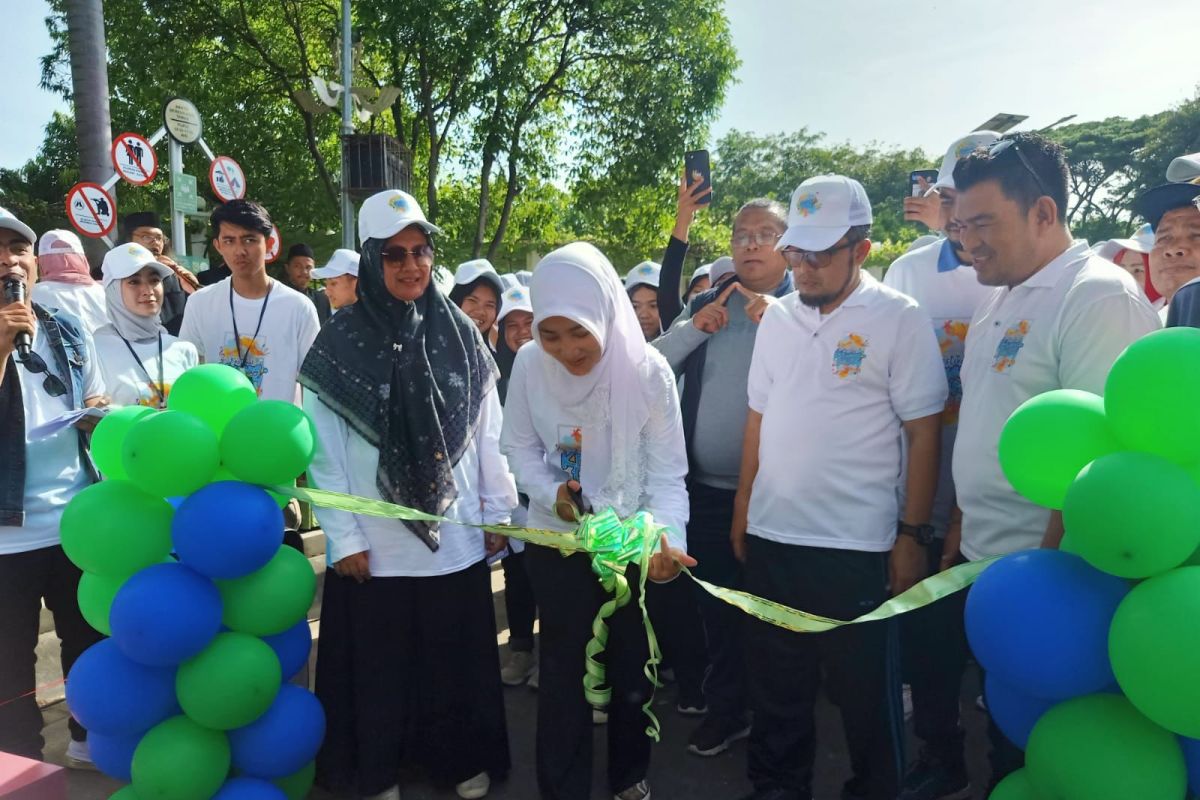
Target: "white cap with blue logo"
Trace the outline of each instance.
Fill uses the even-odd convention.
[[[826,251],[846,234],[851,227],[871,224],[873,218],[871,206],[865,190],[857,180],[839,175],[825,175],[810,178],[800,184],[792,194],[788,217],[788,228],[776,244],[775,249],[780,250],[788,246],[811,252]]]
[[[427,221],[422,208],[413,196],[405,192],[393,189],[377,193],[368,198],[360,208],[358,219],[358,231],[360,242],[364,243],[369,239],[378,239],[387,240],[405,228],[415,224],[429,234],[442,234],[441,229]]]
[[[501,310],[497,318],[497,324],[503,321],[508,314],[514,311],[524,311],[532,314],[533,312],[528,288],[522,285],[518,285],[503,292]]]
[[[624,287],[628,290],[640,285],[647,285],[655,288],[659,287],[661,267],[657,262],[645,261],[632,268],[626,277]]]
[[[935,192],[943,188],[956,189],[953,174],[956,165],[980,147],[989,147],[1001,138],[1000,134],[992,131],[985,130],[971,132],[959,138],[950,146],[945,155],[938,173],[938,179],[930,188],[927,193]]]

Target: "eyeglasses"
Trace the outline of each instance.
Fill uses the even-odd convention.
[[[431,264],[434,256],[434,250],[432,246],[426,244],[415,247],[411,250],[403,247],[392,247],[385,249],[381,252],[381,258],[385,263],[404,264],[410,255],[419,266],[427,266]]]
[[[24,359],[18,360],[31,374],[46,374],[43,384],[43,388],[50,397],[57,397],[67,394],[67,388],[63,381],[51,372],[43,359],[36,353],[31,351]]]
[[[744,232],[734,234],[731,240],[733,246],[739,248],[746,248],[752,243],[758,246],[762,247],[775,244],[781,237],[780,233],[765,231],[760,231],[752,233]]]
[[[164,234],[135,234],[132,238],[137,241],[142,241],[156,243],[164,243]]]
[[[1036,170],[1022,152],[1016,139],[1001,139],[990,146],[987,152],[990,158],[995,159],[1011,149],[1018,157],[1022,165],[1034,179],[1043,196],[1052,196],[1050,191],[1046,187]]]
[[[821,251],[809,251],[792,248],[783,249],[783,255],[790,268],[797,269],[805,264],[813,269],[821,269],[829,266],[835,253],[858,245],[858,241],[848,241],[844,244]]]

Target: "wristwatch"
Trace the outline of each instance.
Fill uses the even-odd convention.
[[[910,536],[916,540],[918,544],[925,546],[929,545],[932,541],[934,537],[934,527],[928,524],[914,525],[900,520],[897,525],[897,535]]]

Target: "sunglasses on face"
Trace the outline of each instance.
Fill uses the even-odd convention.
[[[790,267],[796,269],[806,265],[813,269],[821,269],[829,266],[835,253],[855,246],[858,242],[848,242],[822,251],[809,251],[792,248],[783,249],[783,256]]]
[[[381,257],[384,263],[388,263],[400,265],[404,264],[410,255],[419,266],[426,266],[431,264],[434,256],[434,250],[431,245],[423,244],[412,249],[396,246],[384,249],[381,253]]]
[[[51,398],[66,395],[67,388],[61,379],[52,373],[43,359],[36,353],[31,351],[26,358],[18,360],[31,374],[45,374],[45,379],[43,383],[43,388]]]
[[[1035,169],[1020,149],[1018,142],[1014,139],[1001,139],[990,146],[987,152],[990,158],[995,159],[1010,150],[1016,154],[1021,164],[1033,178],[1043,196],[1052,196],[1048,190]]]

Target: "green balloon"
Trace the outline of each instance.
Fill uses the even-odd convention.
[[[109,800],[140,800],[140,798],[137,794],[135,788],[130,784],[120,789],[116,792],[109,796]]]
[[[134,753],[132,764],[132,784],[140,800],[209,800],[219,789],[228,775],[231,763],[230,745],[225,733],[204,728],[185,716],[175,716],[150,729],[140,741]]]
[[[167,402],[168,409],[187,413],[201,419],[219,438],[230,419],[244,408],[257,402],[257,392],[248,378],[235,368],[220,364],[202,364],[187,370],[173,383]]]
[[[106,480],[87,487],[74,496],[64,510],[60,525],[62,546],[69,559],[84,571],[111,577],[126,577],[144,568],[162,561],[169,553],[172,547],[170,531],[173,509],[164,499],[146,494],[129,480]]]
[[[1137,452],[1119,452],[1103,456],[1085,467],[1067,493],[1063,516],[1066,533],[1062,549],[1078,554],[1098,569],[1124,578],[1142,578],[1160,574],[1179,566],[1200,547],[1200,487],[1182,467],[1159,456]]]
[[[316,443],[313,425],[303,410],[290,403],[267,399],[244,409],[230,421],[221,437],[221,461],[230,471],[244,481],[267,486],[290,483],[307,468],[313,457]]]
[[[1143,717],[1126,698],[1112,694],[1094,694],[1066,701],[1053,707],[1040,718],[1030,736],[1026,752],[1026,766],[1030,780],[1040,792],[1057,800],[1130,800],[1134,798],[1184,798],[1187,788],[1187,775],[1182,751],[1175,736]]]
[[[1022,768],[1008,775],[994,788],[987,800],[1043,800],[1043,795],[1039,794],[1030,776],[1028,769]]]
[[[1181,464],[1190,464],[1200,459],[1200,328],[1176,327],[1154,332],[1132,343],[1115,361],[1107,379],[1105,389],[1105,406],[1108,419],[1114,432],[1127,448],[1154,453]]]
[[[1015,410],[1003,428],[999,441],[999,461],[1006,477],[1017,492],[1036,504],[1053,509],[1062,509],[1068,488],[1085,466],[1100,456],[1121,449],[1105,420],[1104,399],[1088,392],[1064,389],[1047,392],[1028,400]]]
[[[138,420],[155,413],[153,409],[142,406],[126,406],[109,411],[94,429],[91,439],[90,450],[94,463],[101,474],[107,479],[128,479],[122,460],[122,455],[124,440],[130,429]]]
[[[307,558],[296,550],[284,544],[264,567],[242,578],[215,581],[224,604],[223,623],[232,630],[256,636],[269,636],[283,632],[305,618],[314,596],[316,585],[315,574]]]
[[[127,579],[127,576],[103,576],[86,572],[81,575],[77,590],[79,608],[86,621],[97,631],[107,636],[111,636],[109,617],[112,602],[117,592]]]
[[[293,774],[271,781],[278,787],[284,791],[289,800],[304,800],[308,795],[313,785],[315,777],[315,760],[309,762],[305,767]]]
[[[123,464],[131,480],[148,492],[159,497],[176,497],[188,495],[207,484],[219,465],[218,441],[212,431],[196,417],[177,411],[164,411],[137,422],[130,430],[126,438],[123,451]]]
[[[253,636],[234,632],[219,634],[204,651],[180,665],[176,677],[176,694],[184,713],[194,722],[210,729],[228,730],[248,725],[264,713],[274,700],[279,689],[282,677],[278,658],[270,645]]]
[[[1200,682],[1195,679],[1200,672],[1200,568],[1190,565],[1147,580],[1132,589],[1116,610],[1109,632],[1109,652],[1115,676],[1123,692],[1142,714],[1168,730],[1192,738],[1200,738]]]

